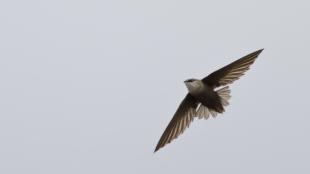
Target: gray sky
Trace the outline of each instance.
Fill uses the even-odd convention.
[[[309,57],[310,32],[309,1],[274,1],[266,0],[248,1],[242,0],[228,1],[208,1],[202,0],[186,1],[160,0],[154,1],[130,0],[61,0],[47,1],[31,0],[25,1],[0,1],[0,173],[11,174],[34,174],[133,173],[210,173],[214,174],[235,173],[241,174],[256,173],[309,173],[310,147],[309,135],[310,129],[310,114],[308,109],[310,64]],[[196,121],[176,140],[153,155],[153,151],[158,140],[187,91],[183,81],[188,78],[201,78],[232,61],[260,48],[266,48],[249,72],[231,86],[232,98],[226,112],[215,119],[204,121]]]

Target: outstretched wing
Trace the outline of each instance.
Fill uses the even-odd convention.
[[[187,94],[185,98],[180,105],[169,124],[168,125],[161,137],[156,147],[154,152],[155,152],[162,147],[169,143],[174,139],[175,139],[182,133],[183,133],[186,128],[190,126],[188,125],[192,122],[196,112],[197,103],[195,99],[192,95],[188,94]]]
[[[212,73],[203,79],[202,80],[204,83],[214,88],[221,86],[224,86],[231,83],[238,79],[249,69],[250,65],[254,63],[255,60],[258,56],[263,50],[264,49],[259,49],[261,50],[256,51],[245,56],[220,69]]]

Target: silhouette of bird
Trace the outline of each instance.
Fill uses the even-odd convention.
[[[210,115],[214,118],[218,113],[222,113],[225,111],[224,107],[228,105],[228,101],[231,97],[229,87],[228,85],[239,79],[250,67],[254,62],[263,49],[260,49],[241,58],[214,72],[209,75],[201,80],[195,79],[189,79],[184,82],[188,90],[188,93],[179,106],[172,119],[165,130],[160,139],[156,147],[154,152],[158,151],[161,148],[175,139],[188,127],[195,117],[202,119],[208,119]],[[219,89],[217,88],[222,87]]]

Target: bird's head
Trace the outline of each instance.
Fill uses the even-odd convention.
[[[190,78],[192,79],[188,79],[183,82],[186,83],[191,83],[195,81],[199,81],[196,79]]]
[[[197,79],[187,79],[189,80],[185,80],[184,82],[190,93],[191,92],[195,91],[199,89],[203,86],[203,85],[202,81]]]

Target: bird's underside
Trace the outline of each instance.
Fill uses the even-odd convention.
[[[230,97],[230,91],[228,85],[239,79],[249,68],[251,64],[253,64],[255,60],[258,56],[264,49],[261,49],[245,56],[218,70],[212,73],[206,77],[201,80],[191,79],[185,82],[189,90],[189,92],[183,100],[174,115],[161,137],[156,147],[154,153],[158,150],[175,139],[188,127],[195,117],[208,119],[210,115],[214,117],[219,113],[225,112],[224,107],[228,105],[228,101]]]

